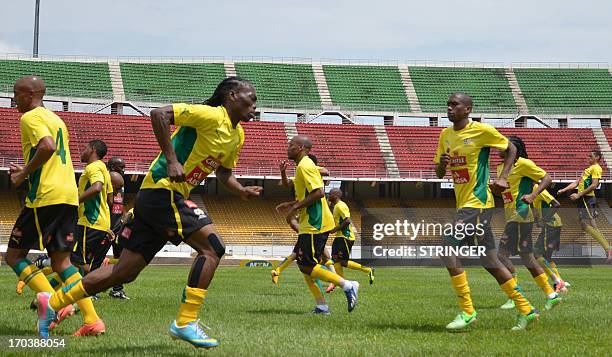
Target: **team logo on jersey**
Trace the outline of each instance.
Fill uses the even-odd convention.
[[[457,156],[455,152],[455,156],[451,157],[450,167],[466,166],[467,162],[466,156]]]
[[[186,177],[186,182],[194,186],[197,186],[207,177],[208,173],[203,171],[201,168],[196,166]]]
[[[465,145],[469,145],[471,143],[471,139],[470,138],[466,138],[463,140],[463,144]]]
[[[204,160],[203,159],[202,164],[206,167],[210,169],[211,171],[215,171],[219,167],[221,166],[221,162],[217,159],[212,157],[213,156],[209,156]],[[221,155],[220,154],[219,159],[221,159]]]
[[[512,203],[513,201],[513,197],[511,192],[509,191],[507,191],[502,193],[502,196],[504,204]]]
[[[453,179],[454,184],[464,184],[469,182],[470,181],[470,177],[469,172],[467,168],[463,168],[465,169],[453,170],[451,171]]]

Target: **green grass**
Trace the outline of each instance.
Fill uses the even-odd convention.
[[[440,356],[463,353],[486,355],[573,355],[582,354],[601,356],[609,353],[610,306],[612,302],[611,267],[584,268],[566,267],[560,271],[574,285],[561,307],[551,312],[543,312],[540,321],[526,332],[509,332],[515,321],[515,312],[497,309],[506,299],[494,280],[480,268],[470,268],[468,272],[475,304],[480,320],[463,333],[449,333],[443,328],[457,313],[456,300],[446,272],[440,268],[378,268],[375,286],[368,286],[364,273],[348,272],[349,276],[361,281],[360,303],[353,313],[347,313],[344,295],[339,290],[329,296],[332,316],[314,316],[306,314],[314,305],[296,267],[290,267],[282,277],[280,287],[272,287],[268,270],[259,268],[222,268],[218,271],[200,316],[205,324],[212,327],[211,335],[221,340],[221,346],[209,353],[221,355],[403,355],[412,354]],[[107,334],[97,338],[70,338],[67,352],[71,355],[125,355],[180,355],[202,353],[184,342],[174,341],[167,335],[167,330],[176,313],[182,288],[186,281],[189,267],[164,267],[154,266],[146,269],[138,279],[125,289],[133,299],[129,301],[113,301],[105,294],[94,304],[107,326]],[[35,314],[27,308],[34,293],[27,289],[22,297],[14,293],[16,278],[11,270],[3,266],[0,270],[0,302],[0,335],[30,335],[34,334]],[[537,307],[542,308],[545,298],[525,270],[520,270],[523,289]],[[58,328],[58,334],[67,335],[77,329],[83,318],[78,315],[66,321]]]

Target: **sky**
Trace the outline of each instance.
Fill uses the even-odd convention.
[[[248,1],[241,0],[219,1],[178,0],[171,1],[121,0],[88,1],[68,0],[41,0],[39,53],[51,55],[74,55],[110,57],[141,56],[199,57],[203,56],[240,57],[288,57],[312,59],[367,59],[409,62],[415,60],[491,62],[509,64],[519,62],[597,62],[612,63],[612,0],[569,1],[565,0],[482,0],[372,1],[356,0],[350,1],[322,0]],[[5,53],[31,53],[34,17],[34,0],[21,0],[4,3],[0,15],[0,56]]]

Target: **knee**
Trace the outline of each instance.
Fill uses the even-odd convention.
[[[18,262],[23,259],[26,258],[27,255],[18,251],[13,250],[9,249],[4,255],[4,258],[6,262],[10,267],[14,267],[17,263]]]
[[[299,269],[303,274],[310,275],[312,272],[312,267],[300,265],[298,265]]]
[[[225,255],[226,249],[225,245],[222,241],[215,233],[210,233],[207,238],[213,253],[214,253],[215,257],[219,260]]]

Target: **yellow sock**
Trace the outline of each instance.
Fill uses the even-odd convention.
[[[54,272],[50,274],[46,276],[46,277],[53,289],[57,291],[62,286],[62,282],[58,274]]]
[[[49,305],[56,311],[68,305],[76,302],[88,296],[88,295],[83,286],[82,281],[83,280],[79,280],[70,284],[67,284],[56,292],[52,294],[49,300]]]
[[[549,265],[550,267],[554,272],[557,277],[562,280],[561,276],[560,275],[555,262],[553,261],[549,261]]]
[[[458,297],[461,310],[471,315],[473,314],[475,310],[472,303],[471,294],[467,279],[467,275],[465,271],[460,274],[451,277],[451,283]]]
[[[47,276],[53,273],[53,271],[51,267],[45,267],[41,269],[41,272],[46,276]]]
[[[330,259],[325,262],[325,267],[330,271],[334,273],[337,273],[335,269],[335,265],[333,261],[333,260]]]
[[[553,279],[555,279],[557,277],[553,271],[549,268],[549,264],[548,263],[544,257],[539,257],[537,260],[539,264],[544,270],[548,277],[550,277]]]
[[[354,270],[358,270],[365,273],[368,273],[372,270],[368,267],[365,267],[358,263],[353,261],[349,260],[347,264],[347,267],[350,269]]]
[[[108,263],[109,264],[117,264],[119,260],[118,258],[109,258]]]
[[[537,284],[543,291],[547,296],[555,292],[548,282],[548,278],[546,274],[544,273],[543,273],[533,278]]]
[[[312,278],[308,275],[307,274],[303,274],[305,282],[309,289],[311,293],[317,302],[324,300],[320,290],[317,286]]]
[[[290,255],[286,257],[276,269],[279,274],[289,266],[295,259],[296,258],[292,255]]]
[[[501,289],[505,292],[508,297],[514,301],[517,308],[522,315],[528,315],[533,309],[533,308],[527,299],[523,295],[523,294],[516,289],[516,283],[515,279],[511,279],[500,285]]]
[[[22,281],[33,290],[38,293],[41,292],[54,292],[53,288],[45,276],[32,262],[27,259],[23,259],[16,263],[13,269],[21,281]]]
[[[605,238],[599,230],[589,225],[588,224],[585,230],[589,235],[599,242],[599,243],[607,253],[610,249],[610,245]]]
[[[343,268],[341,264],[341,263],[338,262],[334,264],[335,269],[337,274],[342,277],[344,278],[344,275]]]
[[[92,297],[84,297],[76,301],[76,302],[83,315],[83,319],[85,324],[90,324],[95,322],[100,319],[93,305]],[[82,277],[77,268],[71,265],[70,267],[61,272],[59,277],[63,280],[65,285],[67,286],[82,279]]]
[[[341,282],[343,281],[343,278],[337,274],[331,272],[323,268],[319,265],[317,264],[312,270],[312,271],[310,275],[312,278],[318,278],[323,281],[330,282],[336,285],[341,286]]]
[[[176,320],[177,326],[181,327],[186,325],[191,322],[196,321],[201,305],[202,305],[207,294],[207,290],[203,289],[186,286],[183,292],[183,295]]]

